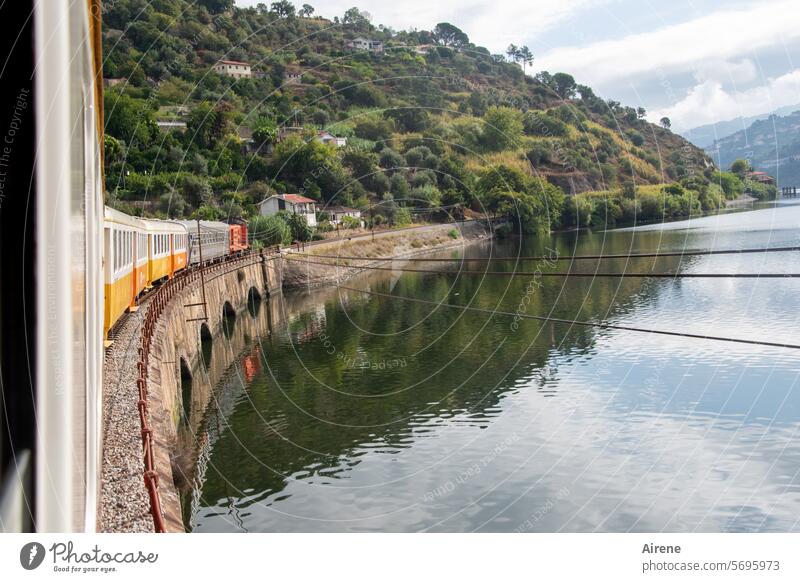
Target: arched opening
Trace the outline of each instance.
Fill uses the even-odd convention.
[[[261,306],[262,298],[260,292],[255,287],[251,287],[248,292],[247,303],[249,314],[254,318],[258,316]]]
[[[213,338],[209,327],[207,323],[202,323],[200,329],[201,352],[203,364],[205,369],[208,369],[211,364],[213,348]]]
[[[185,359],[181,356],[180,361],[180,376],[181,384],[182,406],[182,411],[181,424],[188,424],[191,412],[192,392],[192,373]]]
[[[236,318],[236,313],[230,302],[226,301],[223,306],[222,323],[223,332],[227,339],[231,337],[235,328]]]

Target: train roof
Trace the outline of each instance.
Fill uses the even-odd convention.
[[[186,227],[180,221],[173,221],[153,219],[143,219],[142,221],[148,231],[186,234]]]
[[[228,231],[230,227],[228,224],[222,222],[201,220],[199,222],[201,230]],[[175,221],[184,226],[189,233],[197,233],[198,221],[193,221]]]
[[[105,222],[111,222],[117,224],[144,229],[146,228],[145,221],[139,218],[131,216],[105,205],[104,210],[104,218]]]

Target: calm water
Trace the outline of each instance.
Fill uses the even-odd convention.
[[[695,340],[523,320],[515,326],[510,318],[328,289],[312,295],[289,297],[276,306],[283,324],[254,342],[254,349],[230,369],[196,439],[202,451],[197,487],[187,507],[195,531],[797,531],[800,517],[800,353],[792,350]],[[800,280],[543,279],[541,288],[526,276],[516,278],[391,272],[353,280],[347,286],[404,296],[486,308],[678,331],[799,343]],[[562,255],[800,245],[800,206],[780,205],[775,208],[611,232],[572,233],[545,239],[485,244],[445,255],[490,256],[538,255],[553,247]],[[602,270],[708,272],[800,272],[800,253],[617,261],[602,265]],[[565,270],[527,261],[516,270]],[[513,262],[493,262],[490,270],[514,270]],[[590,272],[598,266],[587,261],[571,268]],[[478,271],[487,265],[475,261],[464,268]]]

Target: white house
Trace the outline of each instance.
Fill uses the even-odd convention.
[[[295,214],[301,215],[305,217],[309,226],[316,227],[317,223],[315,208],[315,201],[298,194],[279,194],[268,197],[259,204],[260,212],[261,216],[268,216],[276,214],[281,211],[286,211]]]
[[[159,129],[163,132],[176,131],[185,131],[187,126],[186,122],[180,121],[157,121],[156,124]]]
[[[384,49],[383,43],[380,41],[373,40],[362,37],[359,37],[347,42],[346,46],[354,50],[364,50],[372,52],[382,53]]]
[[[362,227],[364,223],[361,217],[362,215],[360,210],[342,206],[317,206],[317,210],[326,213],[329,217],[329,222],[333,225],[337,225],[341,224],[344,217],[349,217],[357,219]]]
[[[337,147],[341,147],[346,146],[347,142],[347,137],[337,137],[333,135],[326,131],[319,131],[315,139],[320,142],[327,144],[332,143]]]
[[[225,75],[235,78],[250,78],[252,75],[251,66],[247,63],[237,61],[219,60],[213,67],[214,70],[219,73]]]
[[[286,72],[283,76],[284,85],[298,85],[302,83],[302,73],[296,72]]]

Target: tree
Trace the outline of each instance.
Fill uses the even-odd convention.
[[[271,3],[271,12],[275,13],[278,17],[283,18],[292,18],[295,14],[295,8],[293,4],[287,0],[279,0],[281,1]]]
[[[518,55],[523,67],[523,73],[527,72],[526,71],[526,66],[533,64],[534,58],[532,52],[527,46],[523,46],[519,48]]]
[[[509,57],[508,58],[514,62],[518,62],[519,58],[519,47],[512,43],[508,47],[505,54]]]
[[[577,90],[577,85],[574,79],[570,74],[560,72],[553,75],[552,79],[555,92],[563,99],[571,99],[575,94]]]
[[[114,137],[125,142],[130,147],[135,145],[146,146],[152,142],[158,132],[153,113],[147,103],[124,94],[115,95],[109,92],[105,96],[106,131]]]
[[[259,118],[253,129],[253,139],[257,147],[263,147],[268,144],[274,143],[277,137],[277,127],[274,121],[268,118]]]
[[[367,12],[359,10],[356,6],[346,11],[342,19],[342,23],[346,25],[350,25],[356,28],[366,28],[370,25],[371,15]]]
[[[224,102],[218,103],[216,107],[207,102],[202,102],[191,111],[187,120],[187,130],[185,134],[185,139],[190,141],[188,145],[196,144],[202,148],[210,149],[216,146],[218,142],[230,132],[231,106]]]
[[[485,147],[490,150],[499,151],[518,146],[524,127],[522,117],[522,113],[518,110],[503,106],[501,107],[490,107],[484,118],[485,124],[483,132],[483,140]]]
[[[399,107],[392,109],[386,110],[384,114],[387,118],[393,119],[397,125],[399,129],[405,132],[422,132],[427,128],[429,117],[425,109],[415,106],[407,106],[405,107]]]
[[[292,239],[295,241],[305,242],[311,240],[313,233],[312,228],[308,225],[306,217],[303,215],[283,212],[278,214],[284,218],[291,232]]]
[[[740,177],[746,173],[752,171],[752,165],[748,160],[740,158],[734,161],[731,165],[730,169],[732,173],[736,174]]]
[[[298,14],[302,17],[307,18],[311,16],[315,11],[314,7],[308,4],[303,4],[302,8],[299,10]]]
[[[660,120],[660,125],[665,129],[670,129],[671,127],[671,122],[669,118],[667,117],[662,117]]]
[[[447,22],[443,22],[437,24],[432,33],[433,40],[438,44],[445,46],[451,46],[459,48],[469,45],[469,38],[464,32],[457,27]]]
[[[641,120],[645,118],[646,116],[646,110],[645,108],[640,106],[641,107],[637,107],[636,112],[637,118]]]
[[[224,12],[232,9],[234,4],[234,0],[198,0],[197,3],[198,5],[203,6],[212,14]]]

